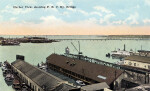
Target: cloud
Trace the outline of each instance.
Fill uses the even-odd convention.
[[[18,18],[15,17],[13,17],[9,19],[11,20],[9,21],[14,21]]]
[[[43,21],[42,24],[45,25],[43,24],[47,25],[48,24],[50,26],[55,26],[63,24],[65,24],[65,23],[62,19],[58,18],[57,18],[54,16],[49,16],[45,17],[42,17],[39,19]]]
[[[150,19],[145,19],[143,20],[144,24],[150,23]]]
[[[6,8],[1,11],[3,13],[8,13],[16,15],[21,14],[25,14],[30,12],[34,10],[32,7],[32,9],[28,9],[16,8],[11,7],[13,6],[8,5],[5,7]]]
[[[60,1],[56,3],[56,5],[61,6],[66,6],[66,4],[62,1]]]
[[[103,15],[99,12],[94,11],[94,12],[89,13],[92,15],[96,15],[101,16]]]
[[[129,14],[131,15],[124,20],[124,23],[125,25],[127,21],[128,22],[129,21],[131,25],[134,24],[138,24],[140,23],[136,20],[139,18],[139,14],[136,12],[132,14]]]
[[[78,10],[77,11],[85,15],[89,15],[88,12],[84,11],[80,9]]]
[[[61,14],[68,17],[70,16],[69,13],[69,12],[66,11]]]
[[[116,24],[119,25],[123,23],[124,22],[120,20],[118,21],[113,21],[112,24]]]
[[[37,3],[36,0],[20,0],[23,2],[27,4],[32,4],[32,5]]]
[[[56,4],[56,5],[61,6],[69,6],[73,5],[73,0],[60,0],[62,1],[58,1]]]
[[[101,12],[110,13],[112,12],[104,7],[100,6],[95,6],[94,9],[96,10],[100,10]]]
[[[150,0],[145,0],[145,4],[148,5],[150,5]]]
[[[104,16],[105,17],[100,19],[100,24],[107,22],[105,23],[110,23],[109,20],[111,18],[115,16],[115,14],[111,14],[113,13],[109,14],[108,14]]]
[[[58,12],[58,10],[56,8],[50,8],[51,6],[54,6],[54,4],[51,3],[46,4],[45,6],[49,6],[49,8],[48,9],[44,9],[45,11],[55,11],[55,12]],[[49,8],[50,8],[50,9]]]

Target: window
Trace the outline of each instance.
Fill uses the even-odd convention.
[[[132,65],[132,63],[130,62],[127,64]]]
[[[134,63],[134,66],[136,66],[136,63]]]
[[[148,65],[148,69],[150,69],[150,65]]]

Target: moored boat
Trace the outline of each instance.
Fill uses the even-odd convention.
[[[16,90],[20,90],[21,91],[21,86],[19,80],[15,79],[14,78],[12,87]]]
[[[5,81],[8,86],[12,85],[12,80],[13,82],[14,78],[13,74],[7,74],[5,78]]]
[[[132,48],[130,51],[126,51],[125,46],[124,44],[124,49],[123,50],[117,49],[119,50],[115,50],[110,53],[112,57],[113,58],[117,58],[121,59],[128,56],[132,55],[133,53]]]
[[[20,45],[20,42],[19,42],[15,40],[3,40],[1,43],[2,46],[9,45]]]

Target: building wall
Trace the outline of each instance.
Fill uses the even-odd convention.
[[[142,56],[146,56],[150,57],[150,53],[148,52],[140,52],[139,55]]]
[[[150,69],[150,64],[146,63],[139,62],[128,60],[124,60],[124,65],[126,65],[140,68],[146,69]]]
[[[13,66],[12,67],[14,72],[18,72],[18,76],[29,86],[32,87],[30,88],[35,90],[33,91],[45,91],[43,89],[30,79],[24,74],[19,70]]]
[[[82,75],[72,72],[66,69],[64,69],[55,65],[48,63],[47,64],[48,68],[53,69],[51,70],[57,71],[71,78],[79,79],[89,84],[98,83],[98,82],[92,79]]]
[[[121,83],[122,79],[126,78],[127,76],[125,72],[123,72],[116,80],[115,82],[114,80],[114,89],[120,89],[121,87]]]

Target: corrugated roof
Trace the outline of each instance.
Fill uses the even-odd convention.
[[[138,50],[138,52],[141,52],[150,53],[150,51],[146,50]]]
[[[109,88],[109,86],[104,82],[100,83],[94,84],[91,85],[83,86],[80,88],[85,91],[94,91],[101,90],[105,88]]]
[[[38,67],[35,67],[24,61],[20,60],[17,60],[11,64],[23,73],[29,78],[33,81],[38,85],[41,87],[45,86],[48,90],[50,90],[54,89],[58,86],[64,83],[64,81],[52,75],[47,73],[42,70],[37,68]]]
[[[55,54],[53,54],[48,57],[47,58],[47,62],[58,66],[67,70],[69,70],[73,72],[81,75],[92,79],[99,82],[106,82],[109,86],[115,79],[115,70],[116,72],[116,77],[120,76],[121,75],[123,71],[121,70],[106,66],[98,64],[96,64],[80,60],[67,57]],[[106,79],[102,79],[98,77],[99,75],[105,77],[106,77]],[[71,64],[75,64],[76,65],[71,65]]]
[[[150,57],[143,56],[139,56],[133,55],[134,56],[129,56],[124,59],[124,60],[128,60],[140,62],[146,63],[150,63]]]

